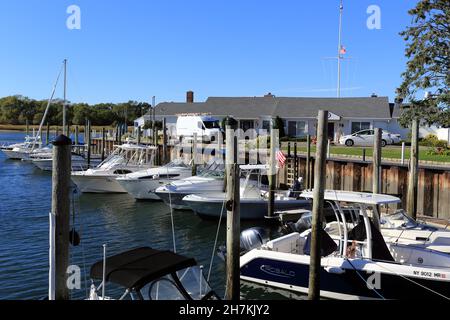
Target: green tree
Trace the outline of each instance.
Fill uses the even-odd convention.
[[[449,91],[450,81],[449,61],[450,41],[450,2],[446,0],[420,0],[415,7],[408,12],[413,18],[412,25],[400,34],[407,43],[405,54],[408,59],[406,70],[402,75],[403,81],[397,91],[399,98],[409,100],[412,107],[404,109],[400,123],[407,124],[412,117],[417,116],[427,123],[434,123],[450,127],[450,95]],[[433,93],[433,98],[423,102],[418,101],[417,94],[424,91],[429,91]]]

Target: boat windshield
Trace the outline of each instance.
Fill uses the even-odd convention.
[[[167,168],[180,167],[188,168],[190,166],[182,159],[176,159],[163,166]]]
[[[203,170],[199,175],[199,176],[207,178],[215,178],[220,179],[224,178],[224,171],[208,170]]]
[[[106,169],[111,168],[116,166],[121,165],[126,163],[126,161],[123,157],[118,155],[114,155],[106,161],[102,163],[99,167],[103,169]]]
[[[380,219],[380,224],[382,228],[390,229],[403,228],[414,228],[418,226],[417,222],[414,221],[411,217],[407,216],[406,212],[402,209],[401,209],[391,213],[384,213]]]

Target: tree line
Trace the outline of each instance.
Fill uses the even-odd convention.
[[[149,111],[151,105],[145,102],[128,101],[123,103],[103,103],[90,105],[86,103],[68,103],[66,117],[69,123],[75,125],[84,125],[86,120],[90,120],[92,125],[114,125],[125,122],[129,125],[133,125],[133,120],[143,115]],[[0,124],[23,125],[27,123],[37,125],[41,123],[48,101],[46,100],[36,100],[17,95],[0,98]],[[63,104],[63,100],[54,100],[50,105],[45,123],[52,125],[62,125]]]

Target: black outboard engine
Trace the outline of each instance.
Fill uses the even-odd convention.
[[[269,236],[265,229],[258,227],[252,227],[254,228],[247,229],[241,232],[240,239],[240,253],[241,255],[255,248],[257,248],[269,241]],[[222,244],[217,250],[217,255],[224,261],[226,261],[227,251],[226,246]]]
[[[240,239],[240,245],[241,253],[246,252],[247,252],[253,249],[258,248],[269,241],[269,238],[267,233],[265,229],[259,227],[255,227],[253,228],[247,229],[241,232]]]
[[[292,233],[293,232],[297,232],[301,233],[306,230],[310,229],[312,225],[312,212],[308,212],[304,214],[303,214],[299,220],[296,223],[292,222],[287,222],[282,228],[283,233],[288,234]]]

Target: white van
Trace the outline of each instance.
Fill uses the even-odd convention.
[[[213,117],[209,116],[182,116],[178,116],[176,126],[176,132],[178,138],[192,138],[195,132],[197,135],[197,137],[203,141],[216,141],[219,134],[223,131],[221,130],[219,120]]]

